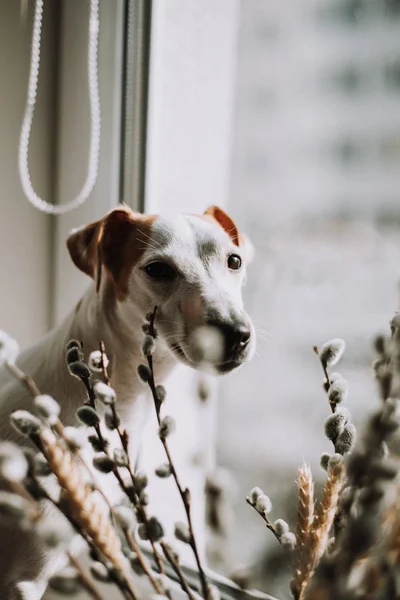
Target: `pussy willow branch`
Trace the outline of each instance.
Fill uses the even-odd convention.
[[[12,375],[23,384],[33,397],[40,395],[40,392],[34,381],[31,376],[24,373],[15,363],[11,363],[6,360],[5,365]]]
[[[82,568],[78,560],[68,551],[67,555],[71,564],[76,570],[78,573],[79,578],[82,585],[93,599],[97,600],[104,600],[103,596],[100,593],[90,578],[85,572]]]
[[[182,486],[173,461],[166,438],[160,436],[160,439],[164,448],[168,462],[185,510],[188,524],[190,537],[190,545],[193,551],[195,558],[199,574],[203,597],[209,599],[209,589],[206,576],[201,561],[194,532],[191,513],[191,499],[189,489]],[[153,360],[151,355],[148,355],[147,360],[150,371],[150,379],[148,383],[153,398],[158,424],[161,425],[160,404],[157,396],[154,372]],[[151,336],[155,339],[156,335],[154,325],[157,311],[157,307],[155,307],[149,322],[149,331]]]
[[[318,348],[317,346],[313,346],[313,349],[318,358],[325,377],[325,381],[326,391],[327,393],[331,384],[331,383],[329,375],[327,368],[327,366],[320,360]],[[329,401],[330,406],[333,414],[336,410],[336,404],[333,402]]]
[[[161,541],[161,546],[163,550],[165,556],[172,566],[180,582],[182,588],[185,592],[190,600],[196,600],[193,593],[188,584],[183,573],[178,559],[175,555],[171,548],[165,542]]]
[[[273,534],[279,543],[281,543],[281,541],[280,537],[275,528],[273,524],[266,513],[261,513],[259,512],[254,504],[249,497],[248,498],[247,496],[246,501],[256,512],[264,521],[266,525],[267,529],[269,529]]]
[[[113,401],[110,406],[116,426],[116,430],[122,447],[126,455],[127,463],[127,469],[135,491],[137,488],[136,477],[131,463],[129,449],[129,437],[127,431],[120,426],[115,401]],[[146,508],[140,501],[139,493],[134,492],[133,498],[129,498],[140,515],[146,529],[149,533],[149,519]],[[99,346],[101,358],[101,364],[104,380],[107,385],[110,385],[110,379],[107,368],[105,358],[106,354],[104,342],[100,341]],[[165,575],[164,565],[153,540],[151,540],[151,535],[148,535],[159,573]],[[147,563],[145,558],[138,545],[139,552],[138,557],[140,562],[146,573],[151,573],[151,567]],[[152,584],[157,593],[163,594],[163,592],[159,585],[155,581],[153,577],[149,577]],[[165,594],[170,598],[170,590],[164,590]]]

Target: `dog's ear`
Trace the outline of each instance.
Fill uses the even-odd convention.
[[[239,246],[239,234],[237,226],[228,214],[220,208],[216,206],[210,206],[205,212],[204,214],[209,216],[216,220],[219,224],[226,232],[230,236],[232,240],[235,245]]]
[[[251,262],[254,256],[254,248],[246,234],[240,233],[235,223],[227,213],[217,206],[211,206],[206,210],[204,214],[215,219],[231,238],[235,245],[243,249],[245,259],[247,263]]]
[[[138,239],[140,232],[148,237],[154,217],[137,214],[126,208],[120,207],[113,210],[101,220],[80,229],[72,231],[67,240],[67,246],[74,264],[82,271],[96,280],[96,289],[99,291],[103,266],[107,276],[114,282],[117,297],[122,300],[128,293],[128,283],[131,270],[144,251],[144,246]]]
[[[72,260],[76,267],[91,277],[95,279],[97,264],[98,240],[102,221],[97,221],[81,228],[73,229],[70,233],[67,239],[67,246]]]

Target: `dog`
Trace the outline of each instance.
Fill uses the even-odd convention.
[[[111,383],[117,394],[119,412],[132,440],[138,440],[151,405],[147,388],[138,378],[137,367],[141,361],[142,326],[146,314],[157,306],[156,326],[158,337],[153,359],[158,383],[162,383],[179,361],[196,369],[198,365],[191,339],[200,326],[214,327],[224,343],[212,366],[217,373],[226,373],[240,366],[254,354],[255,334],[253,324],[243,308],[242,289],[245,281],[246,267],[252,256],[252,247],[247,237],[240,233],[234,221],[220,208],[212,206],[203,215],[182,215],[175,219],[134,213],[128,207],[120,206],[111,211],[102,219],[71,232],[67,240],[67,248],[76,267],[93,279],[92,284],[69,316],[38,343],[17,357],[16,364],[33,378],[41,392],[53,396],[61,405],[61,419],[66,424],[76,424],[76,409],[86,400],[83,385],[68,373],[65,356],[67,343],[72,339],[82,340],[86,356],[99,347],[99,340],[104,341],[109,363]],[[0,600],[40,599],[45,587],[47,560],[34,533],[18,531],[2,522],[0,528]],[[22,385],[4,368],[0,368],[0,440],[22,441],[10,426],[10,414],[17,409],[31,410],[32,399]]]

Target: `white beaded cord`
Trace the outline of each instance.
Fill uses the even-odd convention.
[[[32,125],[36,103],[40,63],[41,39],[43,16],[43,0],[36,0],[33,26],[30,67],[27,100],[21,130],[18,157],[19,174],[23,190],[29,202],[37,209],[48,214],[61,215],[66,213],[83,204],[89,197],[95,185],[97,179],[99,163],[101,126],[101,119],[98,76],[98,49],[99,27],[99,0],[90,0],[90,8],[88,46],[88,79],[91,131],[87,176],[83,186],[75,198],[65,204],[55,205],[44,200],[34,191],[29,170],[29,148]]]

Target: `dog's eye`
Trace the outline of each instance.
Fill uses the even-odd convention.
[[[228,258],[227,264],[229,269],[234,270],[238,270],[240,269],[242,265],[242,261],[240,257],[239,256],[235,254],[231,254]]]
[[[164,280],[162,281],[172,280],[176,275],[176,270],[172,266],[167,263],[159,261],[157,261],[147,265],[144,269],[147,275],[156,280]]]

